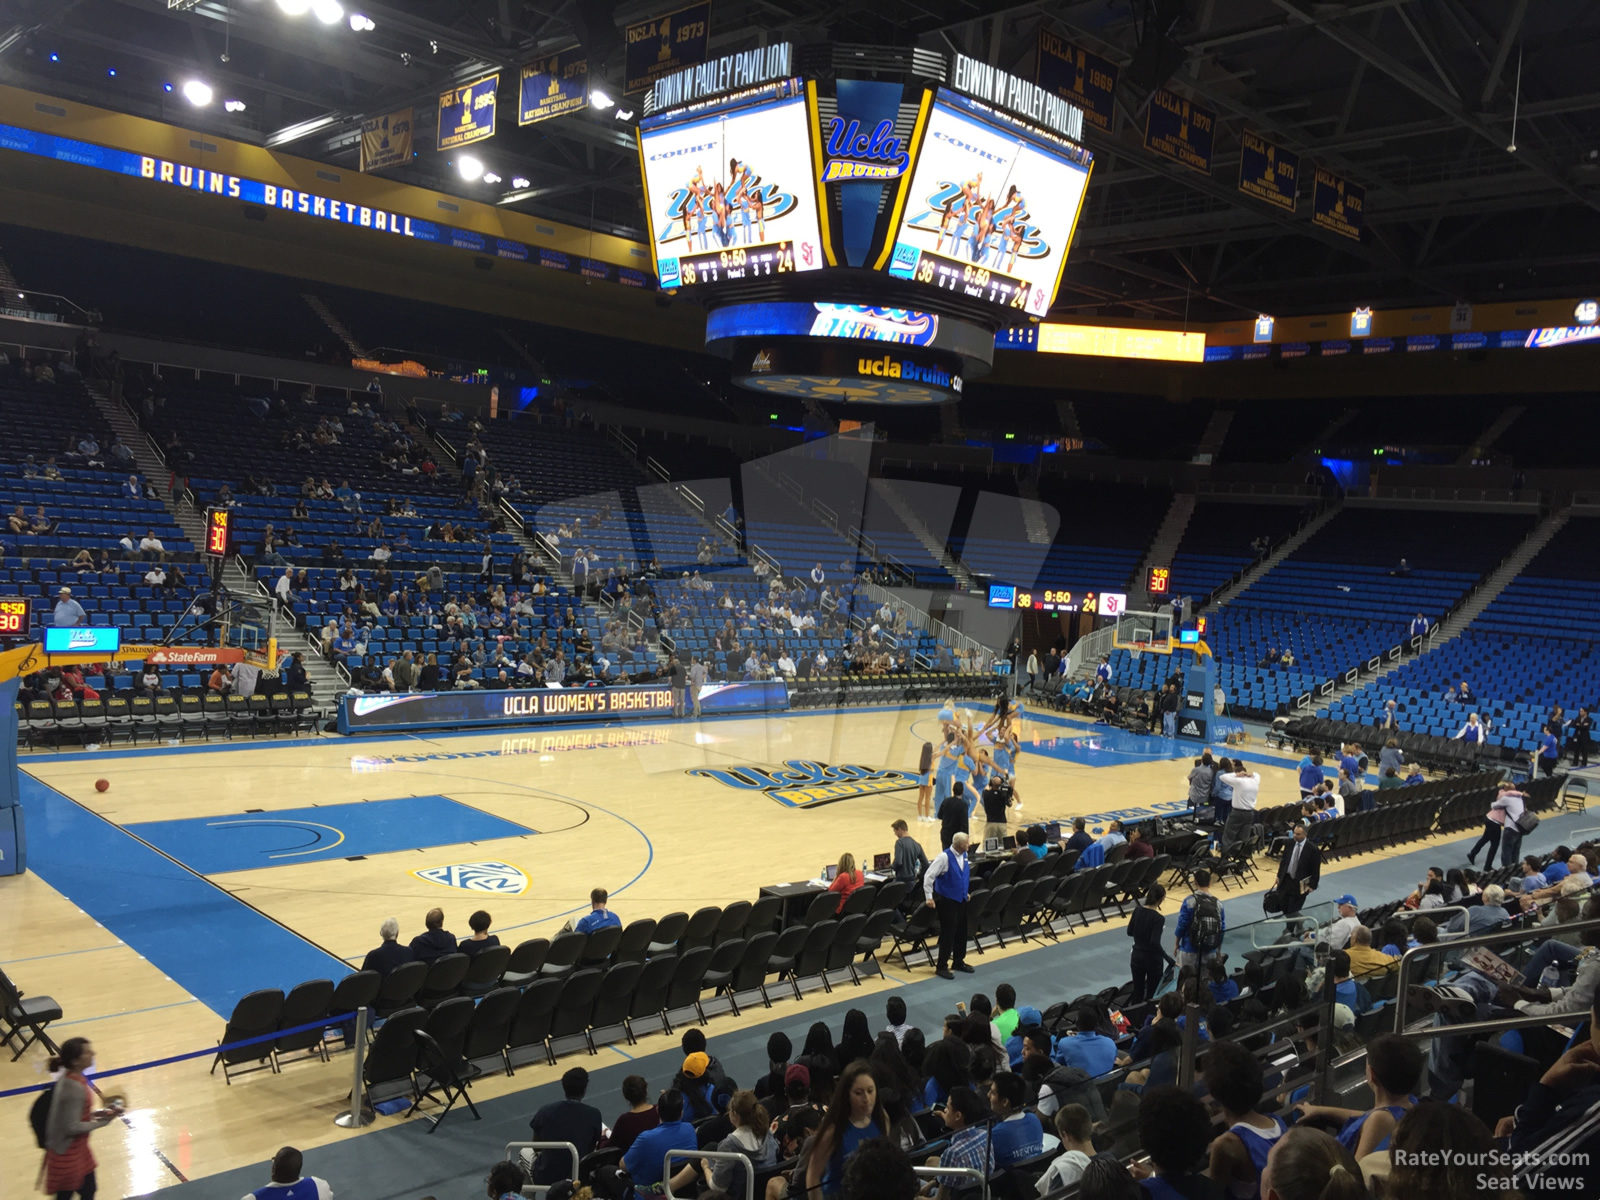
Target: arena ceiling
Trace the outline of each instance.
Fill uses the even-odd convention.
[[[1112,130],[1087,134],[1098,165],[1056,311],[1208,319],[1265,311],[1284,315],[1350,306],[1494,300],[1595,293],[1600,259],[1600,4],[1590,0],[1052,0],[1006,5],[960,0],[712,0],[711,53],[720,54],[783,38],[836,61],[843,47],[960,50],[1032,79],[1039,30],[1058,33],[1121,67]],[[634,237],[642,237],[642,199],[626,99],[612,112],[589,110],[520,129],[503,114],[498,136],[475,150],[506,181],[524,176],[529,186],[465,184],[431,148],[438,93],[496,68],[509,72],[536,55],[583,45],[594,76],[620,98],[623,25],[679,8],[686,0],[341,0],[346,13],[370,17],[370,31],[284,15],[276,0],[202,0],[186,10],[163,0],[0,0],[0,81],[182,124],[348,166],[355,163],[360,119],[415,105],[421,152],[396,178]],[[1297,213],[1279,212],[1236,190],[1241,137],[1246,128],[1300,154],[1302,178],[1314,162],[1366,187],[1365,232],[1359,243],[1312,225],[1304,178]],[[1219,115],[1209,176],[1144,150],[1144,110],[1159,81]],[[217,100],[205,109],[184,102],[180,86],[193,77],[212,84]]]

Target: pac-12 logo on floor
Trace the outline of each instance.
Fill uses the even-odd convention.
[[[729,787],[753,793],[760,792],[786,807],[809,808],[848,798],[904,790],[918,786],[916,778],[901,771],[850,764],[830,765],[809,760],[791,759],[776,767],[743,766],[723,769],[693,768],[685,773],[695,777],[712,779]]]
[[[428,882],[452,888],[505,895],[518,895],[527,890],[529,879],[522,870],[503,861],[484,862],[446,865],[413,871],[415,876]]]

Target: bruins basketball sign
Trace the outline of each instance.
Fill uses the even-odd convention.
[[[790,808],[809,808],[849,798],[910,789],[917,786],[916,777],[897,770],[872,768],[853,764],[830,765],[809,760],[792,759],[775,768],[744,766],[724,769],[694,768],[687,771],[690,776],[712,779],[726,786],[744,791],[764,793],[778,803]]]

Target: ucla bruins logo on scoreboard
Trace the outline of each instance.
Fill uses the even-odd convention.
[[[471,891],[507,895],[519,895],[527,890],[529,883],[528,876],[520,869],[504,862],[491,861],[486,862],[454,864],[423,869],[412,872],[418,878],[437,885]]]
[[[744,766],[726,769],[694,768],[686,771],[689,776],[712,779],[726,786],[751,793],[764,793],[778,803],[790,808],[810,808],[848,798],[910,789],[918,786],[916,777],[900,771],[849,764],[833,766],[815,761],[794,759],[785,761],[781,767]]]

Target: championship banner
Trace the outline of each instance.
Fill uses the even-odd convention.
[[[1344,179],[1321,167],[1316,167],[1314,178],[1312,221],[1317,225],[1359,242],[1362,235],[1365,193],[1363,188]]]
[[[441,94],[438,108],[437,149],[442,152],[470,145],[494,137],[496,126],[497,92],[499,77],[498,73]]]
[[[705,60],[708,52],[710,3],[706,1],[625,28],[625,92],[633,93],[649,90],[658,79]]]
[[[674,704],[673,688],[663,684],[604,687],[548,688],[501,690],[478,689],[432,693],[358,695],[341,697],[337,722],[340,733],[421,728],[541,724],[673,716]],[[739,682],[707,684],[699,696],[702,712],[781,711],[788,707],[787,686],[782,682]]]
[[[1148,107],[1144,145],[1149,150],[1202,173],[1210,174],[1216,114],[1166,89],[1158,89],[1153,93]]]
[[[413,152],[413,109],[408,107],[385,115],[366,119],[362,124],[360,148],[360,169],[363,173],[405,164],[411,160]]]
[[[1102,133],[1110,133],[1113,126],[1118,68],[1110,61],[1093,54],[1054,33],[1041,29],[1039,33],[1035,82],[1042,88],[1074,104],[1084,112],[1084,125]]]
[[[587,91],[588,61],[576,51],[571,50],[535,60],[521,69],[518,125],[523,126],[583,109],[588,103]]]
[[[1299,157],[1246,129],[1242,132],[1240,167],[1238,186],[1239,191],[1289,212],[1295,211],[1297,201]]]

